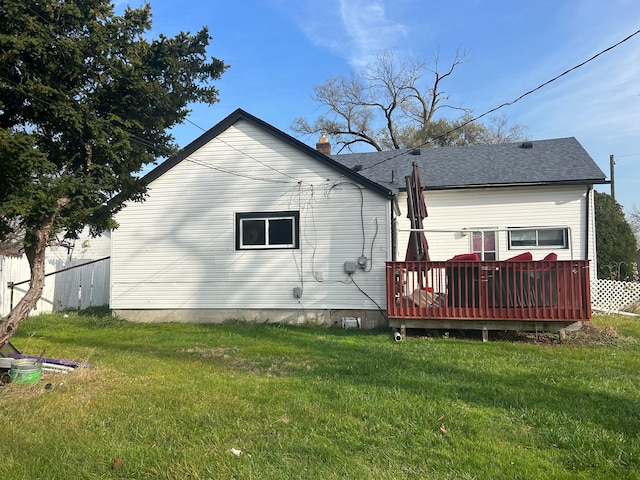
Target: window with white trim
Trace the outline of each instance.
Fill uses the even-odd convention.
[[[509,249],[521,249],[541,247],[542,248],[549,248],[549,247],[566,249],[569,248],[568,243],[568,228],[533,228],[531,229],[514,229],[509,231]]]
[[[476,253],[481,260],[489,261],[496,260],[496,231],[472,231],[472,253]]]
[[[283,211],[281,212],[258,212],[236,213],[236,250],[267,249],[299,249],[299,211]]]

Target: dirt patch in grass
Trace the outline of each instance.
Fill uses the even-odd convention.
[[[288,376],[300,370],[311,370],[311,366],[306,362],[295,362],[282,356],[252,360],[241,357],[237,348],[222,347],[210,348],[202,348],[196,347],[183,350],[183,352],[198,355],[203,359],[211,359],[221,364],[247,372],[254,373],[264,373],[268,375],[279,376]]]
[[[614,326],[599,326],[587,323],[580,330],[573,332],[567,332],[565,339],[561,341],[559,333],[541,332],[507,331],[489,331],[489,341],[498,341],[545,345],[564,345],[568,344],[587,345],[597,345],[615,347],[619,347],[638,344],[638,340],[632,337],[627,337],[619,334]],[[447,339],[461,339],[482,341],[482,332],[478,330],[416,330],[407,333],[413,337],[432,339],[440,338]]]
[[[640,314],[640,302],[639,304],[635,304],[625,308],[624,311],[631,313],[638,314]]]
[[[573,344],[582,345],[597,345],[613,347],[620,347],[630,345],[634,345],[638,343],[635,338],[619,335],[615,327],[610,325],[606,326],[599,326],[591,324],[585,324],[581,329],[574,332],[567,332],[565,339],[561,341],[558,333],[538,332],[494,332],[490,336],[498,340],[549,345]]]
[[[598,326],[589,324],[582,327],[582,329],[567,335],[567,342],[588,345],[619,346],[635,345],[639,342],[636,338],[619,334],[614,326]]]

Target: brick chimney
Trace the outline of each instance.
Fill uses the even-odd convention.
[[[331,145],[325,133],[322,133],[321,137],[316,145],[316,150],[321,153],[328,156],[331,155]]]

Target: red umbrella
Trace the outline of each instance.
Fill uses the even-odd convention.
[[[410,220],[412,230],[410,234],[408,246],[406,254],[405,261],[430,261],[428,243],[424,231],[414,231],[423,229],[423,221],[428,215],[424,197],[424,188],[418,170],[417,164],[413,161],[413,171],[411,176],[406,176],[405,178],[407,189],[407,203],[408,209],[407,216]]]

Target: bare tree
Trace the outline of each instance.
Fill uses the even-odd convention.
[[[473,121],[470,110],[449,103],[449,96],[442,89],[443,82],[451,76],[457,67],[466,61],[467,52],[459,49],[446,69],[442,68],[438,54],[431,64],[418,60],[397,61],[392,51],[386,50],[379,54],[373,62],[358,73],[353,73],[348,77],[334,77],[315,87],[313,98],[326,111],[311,123],[302,117],[296,118],[291,126],[292,130],[303,135],[328,134],[340,152],[346,149],[350,151],[357,144],[366,144],[378,151],[421,146],[439,146],[468,145],[474,143],[498,143],[521,140],[524,134],[524,127],[519,125],[509,126],[505,116],[492,117],[488,126]],[[456,119],[450,121],[438,113],[456,111],[461,115]]]
[[[485,135],[481,143],[492,144],[515,142],[526,139],[527,137],[526,127],[520,124],[510,124],[504,112],[503,114],[491,117],[490,116],[488,125],[484,125],[485,129]]]
[[[373,62],[358,74],[352,73],[350,77],[331,78],[314,89],[313,99],[328,110],[312,123],[301,117],[295,119],[291,128],[300,134],[315,134],[323,132],[331,136],[340,151],[359,143],[365,143],[378,150],[403,148],[412,136],[430,123],[438,110],[453,109],[466,113],[466,109],[448,104],[449,97],[441,89],[441,83],[450,76],[459,65],[465,62],[467,54],[459,49],[446,70],[440,70],[440,59],[437,55],[431,67],[426,62],[413,60],[397,61],[392,51],[386,50],[379,54]]]

